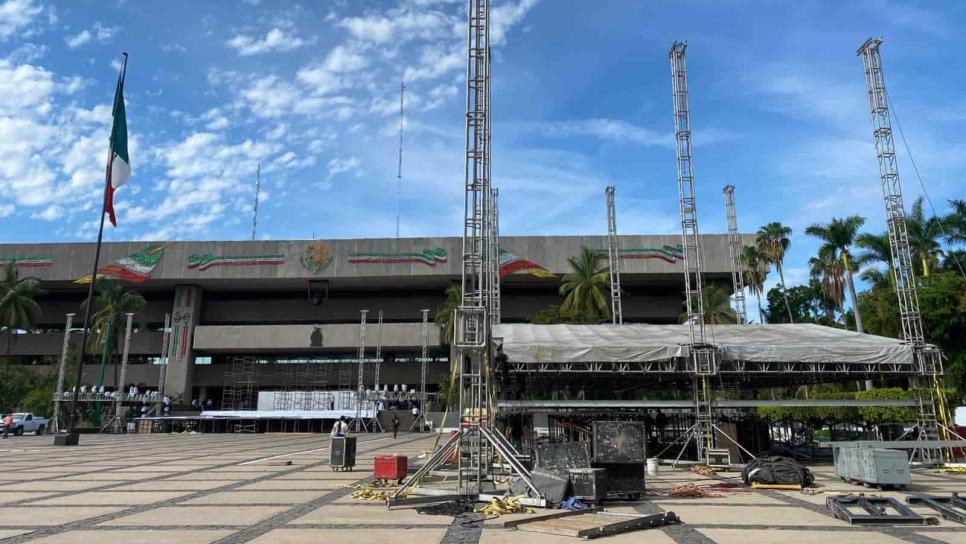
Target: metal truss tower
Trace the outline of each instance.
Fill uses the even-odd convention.
[[[669,51],[669,57],[671,66],[679,199],[682,231],[683,261],[685,272],[685,302],[689,328],[690,354],[694,379],[693,387],[696,421],[688,433],[696,441],[698,460],[706,459],[706,450],[714,447],[714,425],[712,411],[712,401],[707,379],[717,371],[717,350],[706,342],[702,285],[702,262],[695,189],[692,165],[692,149],[686,61],[687,42],[673,42]]]
[[[623,324],[620,276],[620,266],[619,241],[617,233],[616,221],[615,186],[607,186],[605,190],[608,230],[608,258],[612,316],[612,324]]]
[[[498,205],[499,193],[498,188],[492,188],[491,203],[490,209],[491,211],[489,252],[490,304],[490,321],[492,325],[497,325],[501,323],[501,291],[499,267],[499,209]]]
[[[940,386],[942,372],[940,352],[933,346],[925,343],[906,223],[906,218],[891,125],[888,95],[885,84],[880,54],[881,38],[869,38],[858,49],[857,54],[862,57],[876,152],[886,213],[886,220],[891,252],[891,261],[904,341],[915,349],[917,369],[921,375],[911,380],[918,404],[918,440],[938,440],[941,432],[947,438],[944,395]],[[921,460],[930,463],[938,461],[938,450],[923,448],[917,452]],[[943,420],[937,419],[937,403]]]
[[[731,262],[733,286],[735,301],[735,308],[738,324],[748,324],[745,297],[745,289],[741,257],[742,247],[738,230],[734,194],[735,187],[729,184],[723,187],[727,216],[729,239],[729,250]]]
[[[255,193],[253,207],[252,230],[252,240],[256,240],[257,222],[258,211],[260,196],[260,188],[261,184],[260,175],[260,161],[257,166],[256,175],[256,180]]]
[[[382,359],[382,336],[383,314],[383,310],[379,310],[377,318],[377,336],[375,356],[374,379],[374,391],[378,391],[380,384],[380,375]]]
[[[354,420],[356,433],[363,430],[369,430],[363,416],[365,400],[364,373],[365,367],[366,326],[368,309],[360,310],[361,316],[360,320],[359,333],[358,367],[357,376],[356,401],[356,411]]]
[[[454,313],[455,349],[459,386],[459,411],[460,427],[406,483],[394,492],[387,502],[390,506],[401,502],[404,495],[424,476],[454,455],[458,458],[456,483],[459,497],[486,500],[495,483],[493,460],[497,454],[529,489],[531,494],[525,503],[545,505],[542,495],[532,483],[529,472],[519,459],[519,454],[491,423],[492,410],[488,385],[491,371],[492,345],[493,277],[497,271],[494,261],[498,252],[493,227],[497,219],[491,208],[493,192],[490,182],[490,89],[489,0],[468,0],[467,67],[467,98],[462,261],[462,301]]]

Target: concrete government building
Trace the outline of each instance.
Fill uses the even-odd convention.
[[[432,321],[449,285],[460,282],[461,239],[457,237],[432,238],[261,241],[137,242],[103,244],[99,276],[116,279],[145,296],[148,305],[135,320],[127,382],[158,386],[165,314],[173,316],[164,392],[187,403],[192,398],[211,398],[219,402],[231,358],[254,355],[258,363],[257,387],[265,391],[284,387],[298,363],[328,363],[328,384],[355,387],[357,374],[360,310],[368,309],[366,332],[367,356],[375,356],[378,311],[383,312],[381,383],[417,385],[420,379],[421,309],[430,309],[428,390],[433,392],[448,369],[449,353]],[[39,298],[42,311],[35,329],[15,336],[9,349],[14,361],[36,366],[40,371],[55,372],[62,348],[66,313],[75,313],[74,331],[82,325],[81,302],[86,298],[94,244],[0,244],[0,263],[15,262],[21,274],[41,278],[46,294]],[[550,304],[560,304],[559,281],[570,269],[567,258],[578,254],[583,246],[603,252],[606,264],[606,236],[503,237],[500,242],[501,304],[503,323],[520,323]],[[683,266],[679,235],[629,235],[620,237],[624,321],[638,323],[677,323],[683,310]],[[702,235],[705,281],[732,284],[727,235]],[[85,365],[83,384],[97,382],[98,364]],[[113,386],[114,369],[108,366],[104,385]]]

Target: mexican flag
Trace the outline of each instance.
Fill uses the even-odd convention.
[[[123,90],[126,67],[125,61],[125,68],[118,80],[112,114],[113,120],[110,138],[110,151],[106,174],[106,183],[104,205],[104,211],[108,214],[111,224],[116,227],[117,223],[113,205],[114,193],[117,189],[124,185],[131,173],[127,141],[127,128],[125,107],[123,95]]]

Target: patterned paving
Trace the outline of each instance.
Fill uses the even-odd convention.
[[[375,454],[408,454],[412,462],[433,445],[433,436],[404,433],[397,439],[382,434],[360,435],[357,468],[352,472],[332,472],[328,467],[328,436],[303,434],[220,435],[167,435],[84,436],[78,448],[54,448],[49,437],[19,437],[0,442],[0,543],[195,544],[358,542],[384,543],[390,541],[433,543],[574,542],[570,538],[503,530],[496,520],[480,520],[478,515],[454,517],[421,515],[408,508],[388,510],[382,505],[353,500],[344,486],[368,479]],[[604,542],[622,542],[751,544],[780,542],[799,543],[966,543],[966,528],[944,521],[933,527],[850,527],[824,513],[824,496],[772,491],[736,494],[721,498],[675,499],[657,496],[640,503],[613,503],[608,507],[615,511],[650,513],[673,509],[684,521],[683,525],[607,538]],[[915,490],[935,493],[966,492],[966,475],[915,474]],[[703,481],[687,471],[668,471],[649,481],[648,488],[659,492],[679,483]],[[836,480],[827,467],[818,467],[818,482],[830,491],[860,491]],[[291,466],[271,462],[278,460],[291,460]]]

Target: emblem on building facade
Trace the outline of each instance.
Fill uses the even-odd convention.
[[[0,257],[0,266],[4,265],[13,264],[19,267],[49,267],[53,265],[53,257],[43,257],[30,256],[26,257]]]
[[[152,273],[160,262],[168,245],[167,243],[149,245],[140,251],[118,259],[98,268],[97,275],[98,279],[109,278],[138,283],[144,282],[150,279]],[[89,274],[76,279],[74,283],[88,283],[92,280]]]
[[[518,272],[526,272],[536,277],[546,279],[552,279],[558,277],[543,266],[522,258],[517,254],[505,250],[501,247],[498,252],[499,272],[501,277]]]
[[[232,256],[216,256],[207,251],[206,253],[191,254],[187,260],[186,268],[203,271],[213,267],[228,266],[249,266],[272,265],[279,265],[285,263],[285,256],[280,254],[272,255]]]
[[[670,264],[674,264],[679,261],[683,261],[683,246],[679,245],[675,246],[667,245],[660,247],[622,248],[618,250],[618,257],[623,260],[644,259],[655,259],[662,260]],[[598,249],[594,252],[600,256],[607,257],[608,249]]]
[[[423,264],[429,266],[434,266],[438,263],[445,263],[448,259],[448,255],[446,250],[442,248],[433,248],[415,252],[383,253],[349,253],[348,262],[353,263],[384,264],[407,263],[414,263]]]
[[[318,274],[324,271],[331,263],[333,259],[333,253],[327,245],[321,242],[312,242],[304,251],[300,258],[300,262],[303,268],[308,272],[314,274]]]

